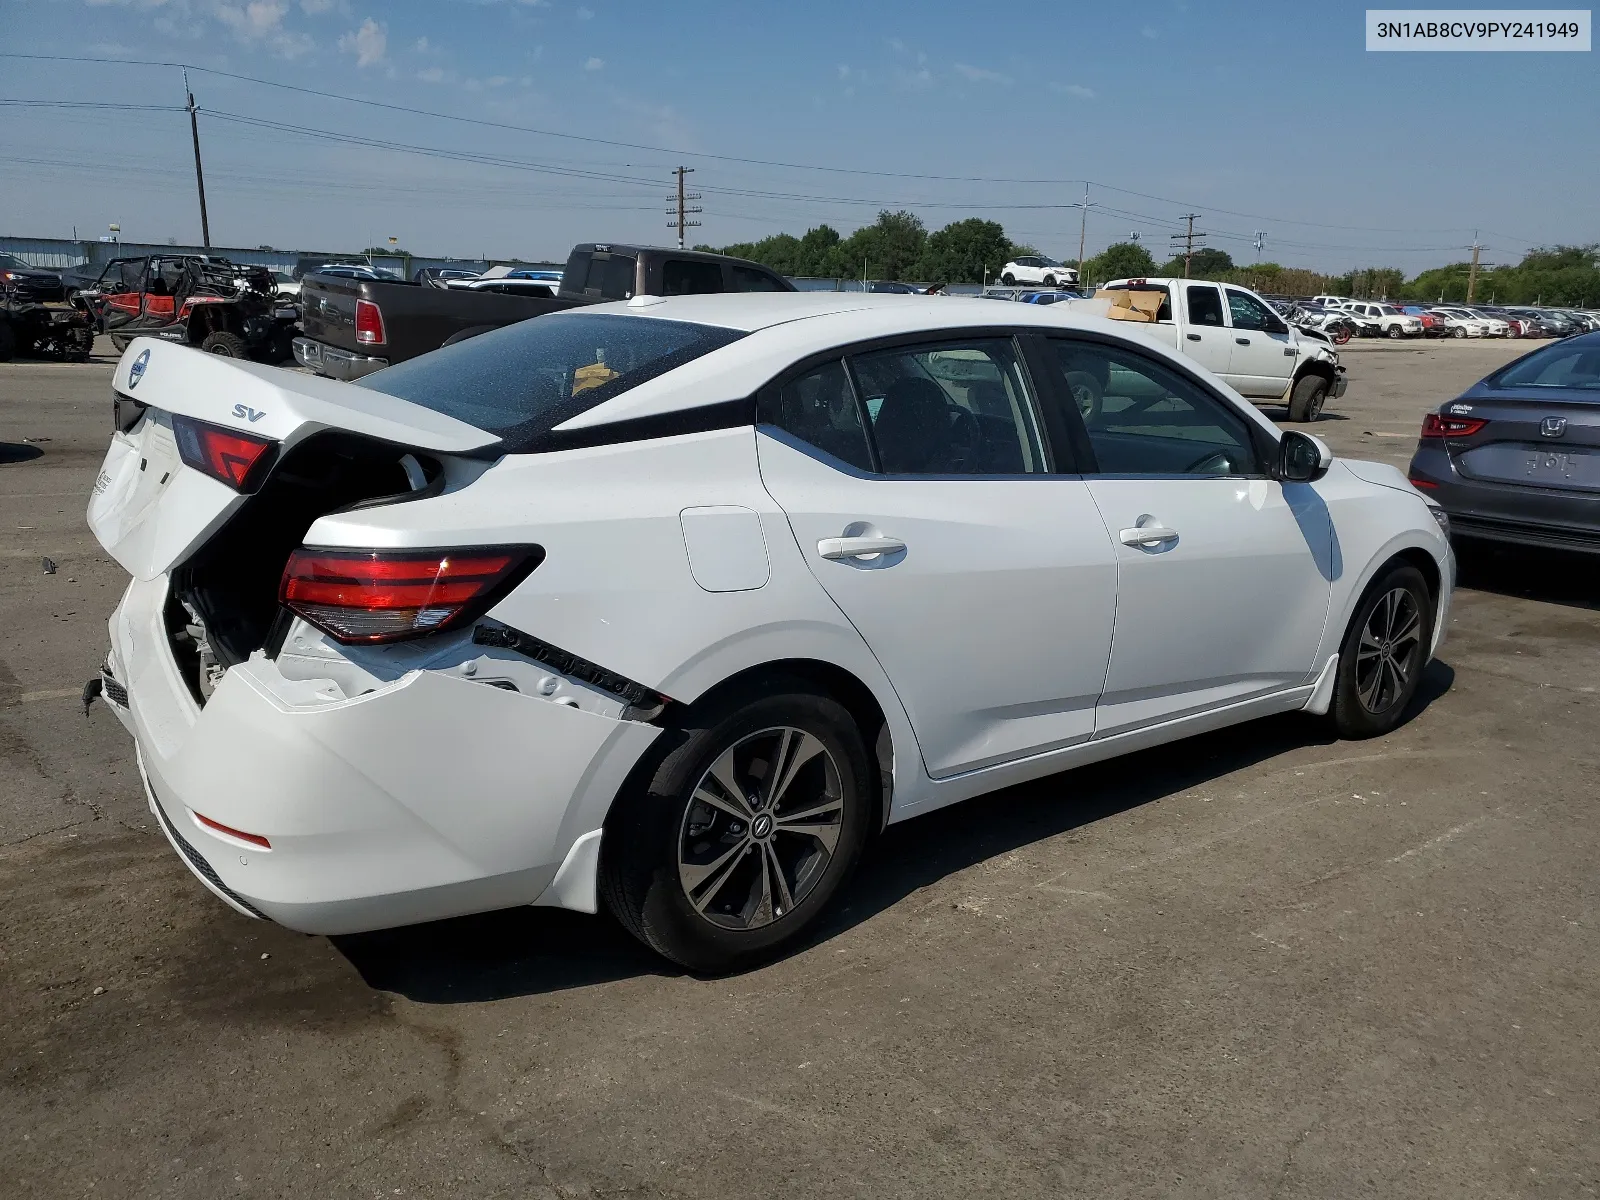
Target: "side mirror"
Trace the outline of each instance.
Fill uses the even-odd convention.
[[[1281,436],[1273,476],[1281,482],[1309,483],[1321,479],[1327,472],[1333,460],[1331,450],[1317,437],[1296,431],[1288,431]]]

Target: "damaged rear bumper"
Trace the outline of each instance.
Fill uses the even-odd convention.
[[[162,617],[168,583],[161,578],[132,584],[112,618],[107,676],[125,690],[126,705],[111,704],[135,738],[151,809],[179,855],[208,888],[235,908],[308,933],[336,934],[388,927],[536,902],[594,911],[599,829],[624,777],[660,730],[437,669],[415,669],[363,694],[346,697],[332,682],[287,678],[262,655],[229,669],[202,708],[173,656]]]

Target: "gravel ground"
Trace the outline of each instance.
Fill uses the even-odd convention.
[[[814,942],[780,963],[734,978],[704,981],[666,969],[605,919],[532,908],[359,938],[310,938],[234,915],[192,880],[150,822],[124,731],[103,705],[84,718],[75,698],[105,650],[105,621],[125,581],[86,531],[82,511],[108,436],[108,361],[0,365],[0,1140],[6,1196],[872,1196],[1584,1196],[1600,1190],[1595,774],[1600,758],[1600,577],[1592,565],[1550,555],[1473,556],[1417,716],[1386,739],[1340,744],[1309,719],[1279,718],[995,794],[891,830]],[[1316,427],[1341,453],[1406,462],[1422,412],[1524,348],[1516,342],[1351,346],[1349,392]]]

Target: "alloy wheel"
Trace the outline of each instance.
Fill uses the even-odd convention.
[[[1416,598],[1408,588],[1396,587],[1384,594],[1372,609],[1362,630],[1356,656],[1356,690],[1362,706],[1373,715],[1385,713],[1406,696],[1418,661],[1422,635],[1421,612]]]
[[[695,787],[678,832],[678,877],[691,907],[710,923],[726,929],[745,931],[766,927],[790,913],[803,902],[827,872],[843,828],[844,796],[838,762],[819,738],[803,730],[785,725],[747,735],[717,756]]]

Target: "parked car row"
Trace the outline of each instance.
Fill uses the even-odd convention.
[[[1332,295],[1317,295],[1308,301],[1283,298],[1278,302],[1317,319],[1336,312],[1351,321],[1356,336],[1481,338],[1486,337],[1564,337],[1600,329],[1600,312],[1587,310],[1454,304],[1421,305],[1355,299]]]

